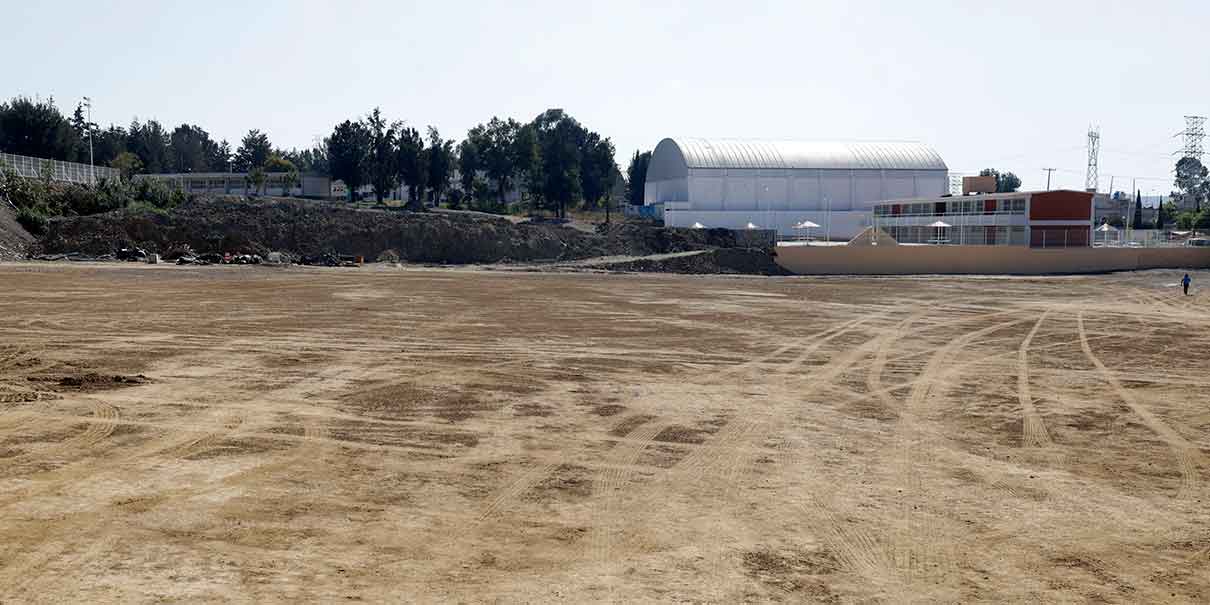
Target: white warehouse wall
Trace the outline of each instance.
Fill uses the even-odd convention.
[[[940,196],[949,190],[948,170],[936,152],[917,144],[893,143],[816,143],[685,139],[678,141],[666,138],[657,145],[649,170],[644,198],[647,204],[664,203],[665,221],[669,226],[690,226],[697,221],[709,227],[744,228],[748,223],[777,228],[784,235],[795,234],[792,225],[806,219],[823,225],[830,220],[833,238],[849,238],[868,225],[871,206],[881,200]]]

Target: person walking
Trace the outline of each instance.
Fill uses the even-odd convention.
[[[1188,296],[1189,292],[1189,288],[1191,281],[1190,276],[1186,273],[1182,279],[1181,282],[1183,289],[1184,295]]]

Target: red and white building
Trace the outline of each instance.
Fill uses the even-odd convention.
[[[983,194],[880,201],[873,205],[873,223],[901,244],[983,245],[1010,245],[1036,247],[1086,247],[1091,245],[1094,213],[1093,193],[1073,190],[1042,191]]]

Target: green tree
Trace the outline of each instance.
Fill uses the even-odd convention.
[[[317,142],[315,147],[301,150],[293,149],[286,151],[279,150],[278,154],[295,165],[301,173],[307,173],[325,175],[330,175],[327,156],[327,139]]]
[[[397,147],[397,155],[401,178],[408,190],[408,200],[407,207],[414,211],[422,210],[422,197],[428,182],[428,165],[424,139],[416,129],[408,127],[401,130]]]
[[[281,174],[281,180],[283,187],[283,195],[290,196],[290,191],[299,179],[299,174],[297,169],[293,163],[274,152],[267,160],[263,169],[265,173],[276,174]]]
[[[297,172],[297,167],[290,161],[273,152],[263,166],[267,173],[282,173]]]
[[[510,190],[514,187],[518,177],[530,168],[534,155],[534,142],[529,134],[522,136],[522,124],[512,119],[502,120],[494,116],[486,125],[480,125],[468,132],[468,139],[474,142],[478,149],[481,168],[494,185],[498,204],[503,205]]]
[[[1006,172],[1002,173],[995,169],[989,168],[981,171],[978,176],[994,176],[996,180],[996,192],[1001,193],[1016,192],[1019,188],[1021,184],[1021,179],[1011,172]]]
[[[257,165],[247,171],[247,182],[252,185],[253,189],[259,194],[263,194],[264,185],[267,179],[265,170],[263,166]]]
[[[581,154],[580,182],[583,200],[588,208],[595,208],[604,204],[608,212],[608,199],[612,192],[618,172],[614,157],[615,147],[608,138],[603,138],[595,132],[588,132],[584,137]]]
[[[233,162],[236,172],[246,172],[257,167],[264,167],[273,151],[272,146],[267,135],[256,129],[252,129],[243,137],[240,147],[236,150]]]
[[[293,170],[288,172],[283,175],[282,180],[284,189],[283,194],[285,196],[292,196],[292,189],[300,182],[300,176],[298,170]]]
[[[553,211],[559,218],[565,218],[567,206],[582,196],[581,170],[581,148],[586,132],[578,122],[559,109],[551,109],[538,116],[532,124],[537,140],[539,164],[539,175],[535,182],[539,190],[533,191],[537,196],[541,207]]]
[[[229,142],[224,139],[218,145],[215,150],[214,157],[210,160],[214,170],[224,172],[231,172],[233,156]]]
[[[518,128],[513,147],[513,154],[515,170],[514,177],[518,183],[523,184],[523,193],[528,195],[534,203],[541,203],[539,194],[543,177],[537,131],[531,123]]]
[[[72,132],[72,138],[75,144],[74,158],[71,160],[81,163],[86,163],[90,162],[89,147],[89,138],[95,136],[97,129],[97,125],[88,121],[82,103],[77,105],[70,120]],[[95,161],[95,149],[93,158]]]
[[[128,151],[121,151],[114,159],[109,162],[110,166],[119,170],[121,177],[125,180],[130,180],[132,176],[141,172],[143,167],[141,161],[137,155]]]
[[[425,151],[427,163],[427,183],[430,193],[430,200],[433,205],[439,204],[445,191],[448,187],[451,174],[455,163],[454,146],[453,140],[442,139],[436,127],[430,126],[427,128],[428,144]]]
[[[350,201],[355,199],[356,191],[368,180],[371,139],[370,134],[362,122],[347,120],[335,127],[333,134],[328,139],[327,155],[332,177],[344,182],[349,191]]]
[[[472,196],[475,192],[475,182],[479,172],[483,169],[478,141],[483,139],[474,135],[474,128],[467,138],[460,143],[457,148],[457,161],[461,190],[467,196]]]
[[[209,134],[205,130],[198,126],[183,124],[173,130],[170,136],[169,149],[170,171],[180,173],[217,171],[225,169],[226,161],[219,158],[221,151],[219,144],[212,140]]]
[[[169,154],[169,134],[156,120],[150,120],[142,124],[136,119],[132,123],[127,132],[128,136],[127,149],[139,157],[144,173],[162,173],[171,170]]]
[[[648,151],[640,153],[637,149],[627,169],[627,178],[626,197],[631,205],[643,205],[644,201],[646,176],[652,153]]]
[[[1193,208],[1195,212],[1200,211],[1203,203],[1210,194],[1210,171],[1198,159],[1191,157],[1183,157],[1176,163],[1174,184],[1179,189],[1179,198],[1185,208]]]
[[[382,116],[379,108],[375,107],[367,117],[365,123],[370,137],[369,176],[377,202],[381,203],[399,181],[398,157],[396,152],[397,132],[400,126],[396,124],[388,125]]]
[[[122,153],[127,151],[128,134],[124,128],[112,125],[107,129],[94,131],[93,152],[94,161],[96,165],[108,165]]]
[[[1143,214],[1141,192],[1136,191],[1136,195],[1133,218],[1132,221],[1132,229],[1144,229],[1143,220]]]
[[[6,103],[0,104],[0,149],[8,153],[60,160],[74,160],[78,142],[76,134],[68,120],[63,117],[52,98],[42,101],[35,101],[25,97],[17,97]]]

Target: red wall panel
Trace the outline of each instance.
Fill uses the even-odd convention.
[[[1071,220],[1092,221],[1092,193],[1078,191],[1058,190],[1056,191],[1039,192],[1032,195],[1029,207],[1029,219],[1034,220]]]
[[[1089,238],[1089,227],[1084,225],[1075,225],[1069,226],[1060,225],[1041,227],[1036,226],[1030,228],[1030,247],[1085,247],[1090,245]]]

